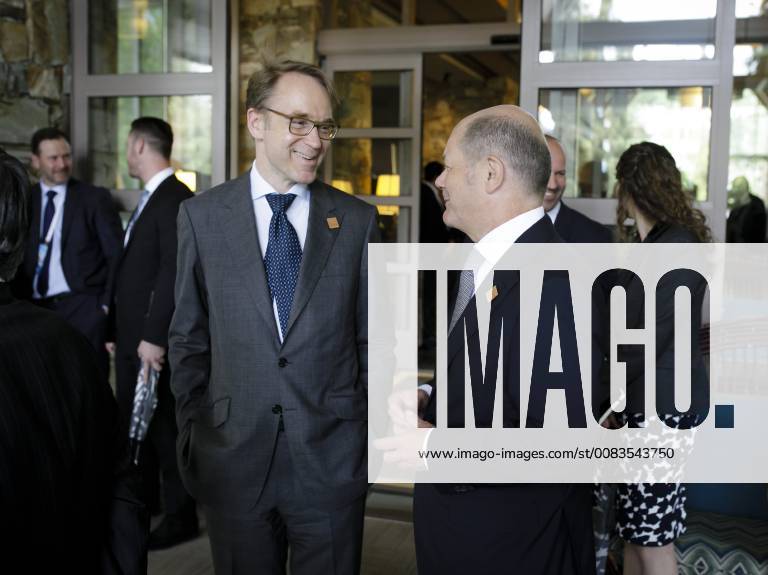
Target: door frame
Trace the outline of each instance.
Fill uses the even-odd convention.
[[[403,237],[398,228],[398,240],[408,241],[418,237],[421,172],[422,88],[422,55],[405,53],[396,55],[354,54],[339,54],[325,57],[322,68],[329,78],[333,78],[335,72],[358,71],[412,71],[411,93],[403,96],[405,102],[410,98],[411,114],[411,127],[341,128],[334,141],[346,139],[390,139],[407,140],[411,141],[410,186],[411,194],[407,196],[383,197],[373,195],[358,195],[357,197],[373,205],[394,205],[410,208],[410,218],[407,235]],[[324,172],[325,181],[331,182],[333,163],[333,144],[326,153]]]

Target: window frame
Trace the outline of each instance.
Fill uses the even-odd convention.
[[[229,88],[227,72],[227,60],[229,52],[228,35],[228,0],[211,0],[211,72],[199,73],[91,74],[89,68],[89,30],[88,1],[84,0],[72,3],[72,99],[70,115],[72,153],[80,172],[84,174],[89,154],[89,99],[99,97],[126,97],[212,95],[212,138],[211,181],[213,186],[226,180],[227,174],[228,135],[227,106],[229,99]]]
[[[736,38],[735,4],[730,0],[717,0],[715,32],[715,56],[712,60],[688,61],[555,62],[543,64],[538,61],[541,42],[541,0],[527,0],[523,5],[521,52],[520,95],[521,106],[537,118],[540,90],[589,87],[598,88],[693,87],[710,87],[712,91],[712,115],[710,131],[708,176],[707,181],[708,199],[697,206],[705,213],[716,241],[724,241],[725,233],[730,135],[730,113],[733,82],[733,49]],[[615,224],[616,199],[601,199],[573,198],[568,204],[605,224]],[[589,79],[586,86],[583,78]]]

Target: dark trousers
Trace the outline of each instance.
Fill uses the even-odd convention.
[[[107,324],[107,317],[100,304],[98,295],[83,293],[71,293],[69,294],[36,300],[33,302],[56,313],[86,337],[94,349],[102,375],[106,382],[109,372],[109,357],[105,347]]]
[[[548,575],[595,575],[595,558],[592,532],[591,495],[588,486],[539,485],[469,486],[432,485],[416,484],[414,496],[414,531],[419,575],[495,575],[501,573]]]
[[[250,575],[285,574],[289,546],[290,550],[290,570],[292,575],[355,575],[360,572],[365,496],[340,509],[321,509],[313,506],[312,502],[301,496],[284,433],[280,432],[278,437],[269,474],[260,499],[252,512],[241,517],[224,516],[208,506],[205,510],[216,575]]]
[[[143,481],[144,503],[151,508],[158,486],[158,473],[161,478],[161,490],[165,515],[175,516],[182,520],[196,521],[195,503],[182,484],[176,458],[176,440],[178,433],[175,416],[175,402],[170,390],[170,372],[167,363],[161,373],[158,383],[158,404],[148,429],[147,437],[141,446],[139,461]],[[132,356],[123,355],[119,348],[115,358],[116,384],[116,393],[121,425],[121,433],[128,437],[135,387],[140,363],[135,351]]]

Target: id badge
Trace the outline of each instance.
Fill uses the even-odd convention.
[[[50,247],[47,242],[40,242],[38,249],[38,257],[36,269],[36,274],[39,273],[42,268]]]

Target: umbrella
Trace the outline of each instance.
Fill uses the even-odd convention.
[[[129,431],[131,450],[134,465],[138,465],[140,448],[146,437],[148,429],[158,402],[157,391],[157,384],[159,377],[159,372],[149,366],[147,370],[148,375],[145,379],[145,369],[139,369],[135,391]]]

